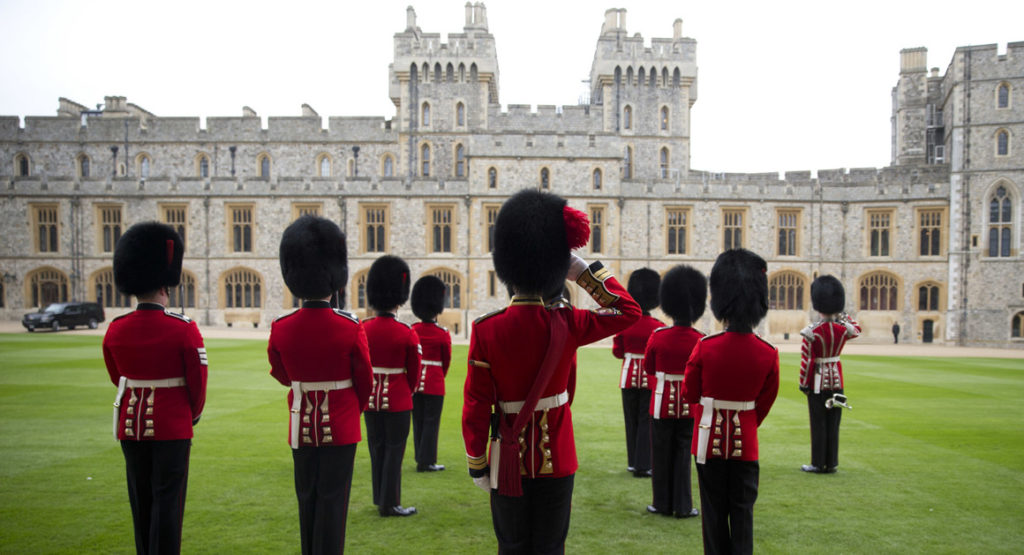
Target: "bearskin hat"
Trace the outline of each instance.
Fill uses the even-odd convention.
[[[709,281],[711,298],[710,305],[716,319],[728,322],[729,326],[739,329],[752,328],[757,325],[766,314],[768,309],[768,291],[765,261],[760,256],[746,249],[731,249],[719,255],[711,271]]]
[[[660,288],[660,298],[662,311],[677,323],[688,326],[692,325],[704,314],[707,296],[707,281],[704,275],[693,267],[686,265],[679,265],[670,269],[661,281]]]
[[[287,227],[282,235],[279,250],[280,267],[285,284],[295,297],[302,299],[319,299],[324,298],[341,289],[346,283],[348,275],[346,237],[338,225],[328,219],[311,215],[306,215],[299,218]]]
[[[845,293],[843,285],[838,279],[831,275],[824,275],[817,278],[812,282],[810,290],[812,305],[815,310],[823,314],[835,314],[843,311],[845,306]]]
[[[130,227],[116,243],[113,259],[114,282],[118,290],[125,294],[137,296],[153,292],[163,287],[173,287],[179,284],[181,275],[184,246],[182,239],[174,228],[166,224],[151,221],[136,224]]]
[[[366,283],[366,292],[368,305],[377,310],[390,310],[403,304],[408,300],[410,292],[410,269],[406,262],[399,257],[391,255],[384,255],[374,261],[369,270]]]
[[[503,204],[497,216],[494,229],[494,247],[492,255],[496,274],[502,282],[522,293],[543,295],[560,291],[570,264],[570,250],[585,245],[589,237],[589,224],[585,214],[568,206],[565,199],[553,194],[526,188],[514,194]]]
[[[446,288],[444,282],[439,278],[432,275],[425,275],[417,280],[412,289],[411,296],[411,308],[416,317],[423,321],[433,321],[439,314],[443,312]]]
[[[659,305],[659,287],[661,280],[660,275],[655,271],[649,268],[644,267],[633,271],[628,280],[627,291],[640,306],[644,313],[648,313]]]

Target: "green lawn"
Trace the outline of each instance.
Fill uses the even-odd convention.
[[[782,357],[782,391],[761,432],[761,486],[755,513],[755,549],[762,553],[960,553],[1021,552],[1024,536],[1024,365],[1021,360],[844,356],[848,394],[855,409],[843,415],[840,471],[834,475],[807,475],[797,470],[809,457],[806,404],[796,387],[797,355]],[[63,334],[0,334],[0,553],[131,553],[133,546],[122,455],[111,435],[111,404],[115,391],[103,367],[98,337]],[[210,339],[208,343],[210,377],[207,407],[193,443],[183,546],[185,553],[297,553],[298,527],[287,433],[286,390],[269,377],[264,341]],[[573,409],[581,468],[577,475],[568,551],[574,553],[698,553],[702,547],[699,520],[679,520],[646,514],[651,482],[627,475],[616,362],[608,349],[581,349],[579,387]],[[404,467],[403,504],[416,506],[422,513],[412,518],[379,518],[371,503],[367,448],[358,449],[349,516],[347,546],[350,552],[483,553],[496,551],[486,495],[473,486],[466,472],[459,423],[464,364],[455,364],[449,377],[439,457],[450,471],[417,475],[409,446]],[[455,360],[465,360],[465,347],[456,346]]]

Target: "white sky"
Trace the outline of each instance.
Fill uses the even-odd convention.
[[[998,43],[1001,54],[1009,42],[1024,40],[1024,2],[1008,0],[867,0],[843,3],[825,0],[671,2],[663,0],[616,0],[613,4],[582,0],[492,0],[486,3],[489,28],[497,43],[501,104],[575,104],[588,74],[606,8],[627,8],[627,32],[645,37],[672,37],[672,21],[683,18],[683,35],[697,40],[699,96],[692,110],[692,168],[712,171],[751,172],[886,166],[890,160],[890,93],[898,77],[900,48],[923,46],[929,49],[928,65],[944,73],[956,46]],[[388,93],[388,64],[392,61],[393,34],[404,30],[407,4],[416,8],[418,26],[425,32],[462,32],[465,0],[280,1],[0,0],[0,19],[4,27],[0,57],[0,115],[54,115],[61,95],[91,107],[108,95],[119,95],[159,116],[235,116],[245,104],[264,116],[298,116],[305,102],[322,116],[395,115]]]

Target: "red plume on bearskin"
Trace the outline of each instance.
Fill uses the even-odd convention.
[[[590,224],[588,216],[583,212],[566,205],[563,210],[563,218],[565,223],[567,243],[570,250],[580,248],[584,246],[588,243],[590,235]]]

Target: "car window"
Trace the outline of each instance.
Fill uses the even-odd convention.
[[[51,304],[44,309],[43,312],[50,313],[60,313],[62,308],[62,305],[58,304]]]

